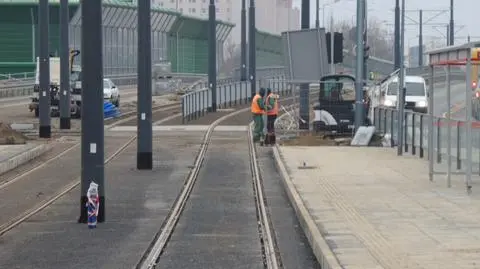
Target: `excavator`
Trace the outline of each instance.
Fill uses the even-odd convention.
[[[81,82],[81,67],[73,64],[75,59],[81,52],[78,50],[71,49],[69,55],[70,83],[71,99],[71,103],[70,107],[72,116],[80,117],[81,103]],[[53,116],[58,115],[59,111],[60,91],[60,58],[50,56],[50,97],[51,115]],[[31,98],[31,102],[28,107],[30,112],[34,111],[35,117],[39,117],[39,94],[40,90],[39,81],[39,59],[37,56],[36,76],[36,80],[32,97]]]

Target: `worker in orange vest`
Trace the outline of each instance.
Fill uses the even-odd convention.
[[[278,115],[278,95],[272,93],[271,88],[267,88],[267,96],[265,102],[267,118],[267,134],[265,138],[265,144],[268,145],[274,145],[276,141],[275,130],[274,126],[276,119]]]
[[[260,88],[259,92],[253,97],[251,105],[251,111],[253,118],[254,123],[253,140],[255,142],[259,142],[259,140],[262,145],[263,143],[263,132],[264,126],[263,115],[265,114],[265,110],[264,101],[263,99],[265,95],[265,90],[264,88]]]

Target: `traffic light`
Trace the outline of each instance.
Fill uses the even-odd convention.
[[[342,63],[343,61],[343,34],[338,32],[334,32],[334,44],[333,59],[335,64],[338,63]],[[327,33],[326,34],[326,39],[328,62],[330,65],[331,61],[331,33],[329,32]]]

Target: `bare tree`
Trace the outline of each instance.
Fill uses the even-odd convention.
[[[233,43],[232,39],[228,39],[224,45],[225,56],[223,64],[221,69],[221,73],[228,74],[233,70],[235,66],[235,62],[236,52],[238,46],[237,45]]]
[[[375,57],[387,60],[393,60],[393,49],[394,47],[393,36],[389,34],[387,29],[382,26],[382,22],[375,19],[373,19],[368,22],[367,35],[367,42],[370,47],[370,54]],[[344,20],[345,21],[336,22],[333,27],[335,31],[340,32],[344,34],[344,48],[351,51],[356,43],[356,28],[350,21]]]

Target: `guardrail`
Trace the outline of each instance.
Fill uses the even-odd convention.
[[[217,108],[224,109],[239,105],[246,105],[252,97],[251,94],[251,85],[250,81],[230,81],[226,80],[224,84],[218,85],[217,83],[217,93],[216,100]],[[198,119],[211,111],[212,105],[212,92],[210,88],[206,87],[186,93],[182,97],[182,123]],[[286,83],[279,83],[284,80],[283,76],[280,76],[275,79],[278,79],[278,83],[273,83],[269,85],[273,91],[282,96],[286,94],[291,94],[290,88],[288,88]],[[257,80],[256,88],[259,89],[265,78]]]
[[[35,80],[31,78],[31,80],[12,83],[4,83],[0,80],[0,98],[22,96],[31,95],[33,91]],[[189,84],[194,83],[194,85],[184,90],[187,92],[196,89],[202,88],[207,86],[207,74],[178,73],[173,73],[173,79],[182,80],[183,83]],[[118,74],[116,75],[106,75],[105,77],[109,78],[116,84],[120,86],[125,85],[137,85],[137,74]],[[263,72],[263,76],[266,74],[276,74],[280,70],[279,67],[260,67],[257,72]],[[216,83],[220,85],[230,83],[235,81],[234,77],[220,77]]]
[[[437,164],[446,164],[450,163],[455,170],[462,170],[462,162],[466,160],[466,121],[457,119],[449,119],[442,117],[434,116],[433,121],[434,125],[433,130],[433,140],[431,144],[433,147],[433,155],[432,157]],[[429,145],[428,141],[429,133],[428,127],[429,123],[430,115],[409,111],[405,111],[403,142],[402,146],[405,152],[422,158],[429,159],[428,153]],[[398,125],[398,110],[392,108],[378,107],[374,109],[374,125],[378,133],[382,134],[388,145],[393,147],[398,145]],[[472,124],[472,147],[473,151],[472,158],[472,162],[479,168],[480,162],[480,122],[474,121]],[[477,171],[480,172],[480,167]]]
[[[31,95],[33,91],[35,81],[33,79],[32,81],[10,84],[5,84],[0,82],[0,98],[11,97]],[[112,80],[115,84],[120,86],[125,85],[137,85],[137,74],[120,74],[118,75],[112,75],[104,76]],[[174,79],[182,80],[182,82],[189,83],[197,81],[201,78],[205,77],[204,74],[174,73]]]

